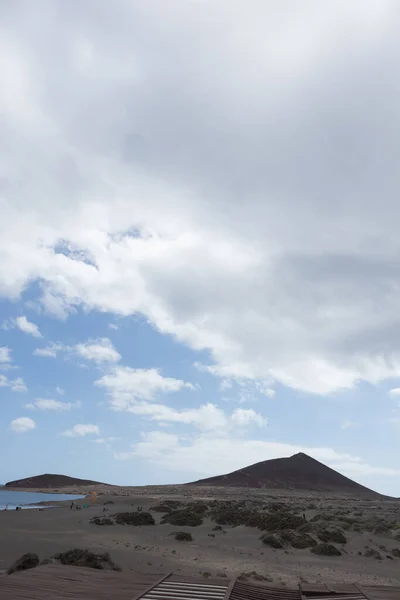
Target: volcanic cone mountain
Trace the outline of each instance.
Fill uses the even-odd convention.
[[[284,490],[298,490],[314,492],[327,492],[335,494],[354,495],[373,498],[382,497],[381,495],[348,478],[320,462],[303,453],[299,453],[289,457],[263,461],[228,474],[203,479],[192,483],[196,485],[241,487],[275,489]]]
[[[57,474],[44,474],[40,475],[18,480],[12,481],[5,484],[5,487],[14,488],[36,489],[49,488],[75,487],[78,486],[106,485],[99,482],[89,480],[85,480]]]

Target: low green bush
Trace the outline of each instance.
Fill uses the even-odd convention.
[[[180,541],[193,541],[193,539],[191,533],[182,531],[180,531],[175,533],[175,540]]]
[[[325,556],[340,556],[341,552],[336,547],[331,544],[325,543],[320,543],[313,547],[311,550],[314,554]]]
[[[181,509],[172,511],[164,515],[161,520],[161,524],[169,524],[179,526],[193,526],[191,527],[199,526],[203,524],[203,517],[200,513],[185,509]]]
[[[323,542],[329,543],[347,544],[347,539],[341,531],[337,529],[321,529],[317,534],[318,538]]]
[[[262,543],[270,547],[275,549],[279,549],[283,548],[283,546],[282,542],[277,536],[273,534],[269,533],[265,534],[261,537]]]
[[[148,525],[154,525],[155,521],[153,517],[150,513],[146,512],[124,512],[115,514],[115,523],[120,524],[137,526]]]
[[[60,561],[63,565],[79,566],[97,569],[111,569],[119,572],[122,569],[112,561],[108,552],[101,554],[96,554],[86,549],[74,549],[63,553],[56,554],[53,558]]]
[[[7,572],[8,574],[37,567],[39,564],[40,560],[37,554],[33,553],[25,553],[11,565]]]

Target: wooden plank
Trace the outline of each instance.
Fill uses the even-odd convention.
[[[306,595],[306,597],[316,596],[324,594],[329,595],[330,591],[328,587],[325,583],[300,583],[299,586],[302,593]]]
[[[168,578],[167,582],[187,583],[200,584],[204,583],[206,585],[218,585],[227,588],[230,580],[227,578],[223,578],[209,577],[205,578],[198,576],[188,576],[177,574],[173,574]]]
[[[0,578],[0,600],[42,600],[56,598],[60,600],[66,599],[105,600],[130,600],[134,597],[141,596],[145,590],[157,584],[160,579],[160,575],[145,575],[137,573],[124,573],[58,565],[47,565]]]
[[[237,578],[232,578],[230,582],[229,583],[224,596],[224,600],[230,600],[230,597],[234,586],[237,580]]]
[[[148,585],[143,592],[134,596],[133,595],[131,600],[138,600],[143,597],[146,593],[150,591],[169,577],[173,573],[168,573],[166,574],[161,577],[153,584]]]
[[[368,600],[400,600],[400,587],[384,586],[364,586],[358,585],[359,590],[363,593],[365,598]]]
[[[288,600],[301,600],[301,594],[299,590],[289,589],[285,587],[280,588],[264,585],[255,585],[242,582],[236,581],[230,596],[230,600]]]

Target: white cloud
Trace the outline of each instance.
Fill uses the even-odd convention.
[[[109,323],[108,326],[110,329],[114,330],[118,330],[119,328],[119,326],[118,325],[113,323]]]
[[[90,340],[74,345],[66,345],[59,342],[49,344],[47,347],[35,349],[33,354],[39,356],[56,358],[59,353],[61,353],[68,358],[73,357],[77,357],[100,364],[109,363],[115,363],[119,361],[121,357],[114,347],[111,341],[107,338],[97,338],[99,339]]]
[[[26,392],[27,388],[24,381],[21,377],[18,377],[14,380],[10,381],[10,386],[12,391],[17,392]]]
[[[33,429],[37,427],[35,421],[28,417],[19,417],[21,418],[14,419],[10,424],[10,429],[15,432],[20,433],[24,433]]]
[[[273,388],[268,387],[269,382],[259,381],[250,381],[247,379],[245,380],[239,380],[235,382],[239,385],[239,402],[243,403],[252,402],[256,400],[260,399],[261,395],[271,399],[275,397],[276,393]]]
[[[132,458],[135,456],[140,456],[142,451],[143,452],[142,456],[147,459],[151,460],[156,459],[161,453],[165,451],[169,452],[175,449],[179,446],[180,437],[175,434],[171,434],[161,431],[153,431],[151,432],[141,434],[143,441],[138,444],[132,445],[135,451],[122,452],[114,453],[114,457],[118,460],[124,460]]]
[[[2,374],[0,374],[0,387],[9,387],[14,392],[25,392],[28,390],[24,381],[21,377],[17,377],[17,378],[13,380],[8,378]]]
[[[99,435],[100,431],[98,426],[93,424],[76,424],[70,429],[63,432],[62,435],[68,437],[81,437],[89,435]]]
[[[229,369],[224,369],[214,365],[206,365],[200,362],[195,362],[194,365],[200,371],[209,373],[213,375],[221,378],[220,387],[221,391],[231,390],[236,385],[239,389],[239,402],[243,403],[250,402],[257,400],[259,396],[265,396],[271,399],[275,397],[276,392],[271,386],[272,378],[255,380],[248,376],[244,373],[240,376],[235,374]],[[235,368],[241,370],[237,364]]]
[[[120,360],[121,356],[115,349],[111,341],[107,338],[100,338],[98,339],[75,345],[75,350],[77,354],[86,360],[92,361],[96,363],[114,363]]]
[[[103,376],[95,382],[95,385],[105,388],[110,396],[112,406],[117,409],[122,410],[126,410],[138,400],[152,401],[159,395],[177,392],[184,388],[194,389],[193,385],[178,379],[162,376],[158,369],[136,369],[121,366],[116,368],[111,372]]]
[[[191,409],[174,409],[164,405],[145,402],[139,402],[127,409],[134,414],[143,416],[156,421],[178,423],[189,425],[205,430],[219,430],[223,431],[227,426],[227,420],[224,412],[216,406],[210,403]]]
[[[34,355],[44,357],[49,357],[56,358],[59,351],[61,351],[65,348],[62,344],[58,343],[52,343],[46,347],[42,348],[36,348],[33,353]]]
[[[143,401],[138,401],[125,409],[130,412],[161,423],[177,423],[185,425],[189,425],[201,430],[208,431],[219,431],[222,436],[234,427],[248,427],[252,425],[260,427],[267,425],[267,419],[253,410],[235,409],[231,415],[225,413],[222,409],[211,403],[204,404],[197,408],[191,408],[175,409],[161,404],[157,404]]]
[[[122,460],[134,458],[145,459],[161,467],[185,473],[193,479],[227,473],[261,461],[288,456],[301,452],[305,453],[314,458],[351,477],[360,477],[371,474],[395,476],[399,474],[398,470],[386,467],[376,467],[367,464],[358,457],[347,453],[338,452],[331,448],[325,447],[306,447],[298,445],[261,440],[248,440],[234,435],[222,437],[205,433],[201,433],[190,437],[159,431],[154,431],[141,434],[142,440],[132,445],[132,449],[126,452],[115,453],[115,458]]]
[[[233,413],[231,418],[233,423],[238,426],[243,426],[245,427],[251,424],[254,424],[261,427],[267,425],[267,419],[254,411],[253,409],[236,409]]]
[[[335,468],[350,477],[366,475],[375,475],[400,476],[400,470],[386,467],[377,467],[362,463],[353,463],[345,462],[343,463],[336,463]]]
[[[390,396],[395,397],[399,397],[400,395],[400,388],[393,388],[388,392]]]
[[[119,439],[118,437],[114,437],[110,436],[111,437],[101,438],[100,438],[93,440],[94,443],[101,444],[109,444]]]
[[[0,363],[9,363],[12,361],[11,354],[11,349],[3,346],[4,347],[0,347]]]
[[[226,379],[223,375],[219,388],[224,392],[228,390],[232,390],[228,395],[228,399],[237,401],[242,404],[256,402],[262,400],[266,397],[271,399],[275,397],[276,391],[270,387],[271,381],[258,380],[253,380],[245,378],[237,378],[233,377]],[[215,368],[204,367],[204,365],[197,364],[196,366],[201,369],[216,375]]]
[[[400,107],[389,67],[400,50],[397,32],[400,19],[396,2],[307,2],[289,10],[286,3],[255,0],[245,12],[240,3],[183,2],[171,0],[158,6],[123,1],[105,4],[94,19],[92,3],[68,3],[63,19],[44,2],[40,23],[35,17],[35,3],[9,2],[0,26],[2,74],[0,137],[7,176],[2,187],[0,235],[0,295],[17,299],[31,282],[40,281],[41,307],[60,319],[80,308],[125,316],[141,313],[160,333],[168,334],[192,348],[209,352],[211,366],[223,377],[275,380],[292,388],[322,394],[350,388],[362,381],[373,383],[400,375],[398,256],[398,169],[394,158],[400,151],[397,129]]]
[[[65,394],[65,390],[62,388],[58,386],[55,389],[56,393],[60,395],[64,395]]]
[[[80,406],[79,402],[72,403],[70,402],[64,402],[58,401],[51,399],[38,398],[32,403],[26,404],[25,407],[33,410],[38,409],[36,410],[51,411],[68,411],[74,408],[78,408]]]
[[[23,332],[38,338],[42,337],[42,336],[37,325],[29,321],[28,320],[25,316],[20,316],[15,319],[15,324],[18,329],[19,329]]]
[[[233,385],[231,380],[229,379],[221,379],[220,383],[219,388],[221,391],[226,391],[232,389]]]

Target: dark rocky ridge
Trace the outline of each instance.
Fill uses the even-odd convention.
[[[196,485],[242,487],[320,492],[327,492],[337,494],[348,494],[373,498],[384,498],[380,494],[348,478],[320,462],[303,453],[299,453],[289,457],[263,461],[227,474],[199,480],[186,485]]]
[[[99,482],[70,477],[68,476],[56,474],[43,474],[40,475],[13,481],[6,483],[5,487],[11,488],[38,489],[49,488],[53,489],[57,488],[96,485],[108,485]]]

